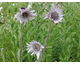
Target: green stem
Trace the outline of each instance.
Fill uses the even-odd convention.
[[[20,25],[20,40],[19,38],[20,44],[19,43],[20,49],[20,57],[19,55],[20,59],[19,57],[19,62],[21,62],[21,58],[22,48],[22,22]]]
[[[51,20],[48,32],[48,35],[45,41],[44,49],[42,51],[38,60],[36,61],[40,62],[42,57],[42,55],[46,48],[48,39],[49,39],[49,35],[52,22]]]

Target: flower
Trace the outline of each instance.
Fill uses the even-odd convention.
[[[45,6],[45,3],[42,5]]]
[[[41,2],[37,2],[39,3],[40,6],[41,4]]]
[[[25,46],[29,48],[27,49],[29,54],[30,51],[33,52],[31,55],[36,54],[38,60],[40,55],[40,54],[42,50],[42,48],[45,48],[41,45],[42,44],[38,42],[33,40],[32,42],[29,43],[31,44],[25,43],[29,46]]]
[[[4,51],[4,48],[1,48],[1,51]]]
[[[26,8],[23,7],[19,8],[20,12],[19,12],[13,17],[18,19],[17,20],[17,21],[20,20],[20,23],[25,23],[25,24],[29,21],[27,19],[31,20],[35,18],[32,16],[37,16],[37,14],[32,12],[35,12],[35,10],[30,11],[30,6],[29,6]]]
[[[61,10],[60,8],[56,6],[52,6],[50,10],[50,12],[48,12],[48,14],[43,18],[46,19],[47,18],[52,20],[54,23],[58,23],[62,21],[63,17],[61,16],[63,16],[62,12],[62,8]]]

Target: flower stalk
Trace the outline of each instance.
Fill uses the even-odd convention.
[[[50,25],[48,31],[48,35],[45,41],[44,49],[42,51],[38,60],[36,61],[40,62],[42,57],[42,55],[44,52],[46,48],[49,37],[51,27],[52,23],[52,22],[51,20]]]
[[[21,62],[21,58],[22,50],[22,22],[20,25],[20,35],[19,39],[20,37],[19,41],[20,51],[20,57],[19,55],[20,59],[19,57],[19,62]]]
[[[4,62],[5,62],[5,58],[3,53],[4,49],[5,48],[1,48],[1,54],[3,61]]]

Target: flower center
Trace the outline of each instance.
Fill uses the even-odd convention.
[[[25,9],[25,7],[21,7],[21,9]]]
[[[54,20],[58,20],[59,18],[59,14],[57,12],[53,12],[52,14],[51,12],[51,18]]]
[[[28,17],[28,13],[24,12],[22,15],[24,18]]]
[[[35,51],[39,51],[40,49],[40,45],[39,44],[35,44],[34,43],[33,48]]]

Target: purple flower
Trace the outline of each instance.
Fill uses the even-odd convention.
[[[29,21],[27,19],[31,20],[35,18],[32,16],[37,16],[37,14],[32,12],[35,12],[35,10],[30,11],[30,7],[24,8],[25,7],[21,7],[20,9],[19,7],[20,12],[16,13],[17,14],[13,17],[18,19],[16,20],[21,22],[19,23],[25,23],[25,24]]]
[[[62,12],[62,8],[61,10],[60,8],[56,6],[52,6],[50,10],[46,16],[43,18],[46,19],[47,18],[52,20],[54,23],[58,23],[62,21],[63,17],[61,16],[63,16]]]
[[[31,52],[33,53],[30,55],[36,54],[38,60],[40,55],[40,54],[43,48],[44,48],[42,44],[38,42],[33,40],[33,41],[29,43],[31,44],[25,43],[28,45],[25,47],[28,47],[27,51],[28,49],[28,53]]]

